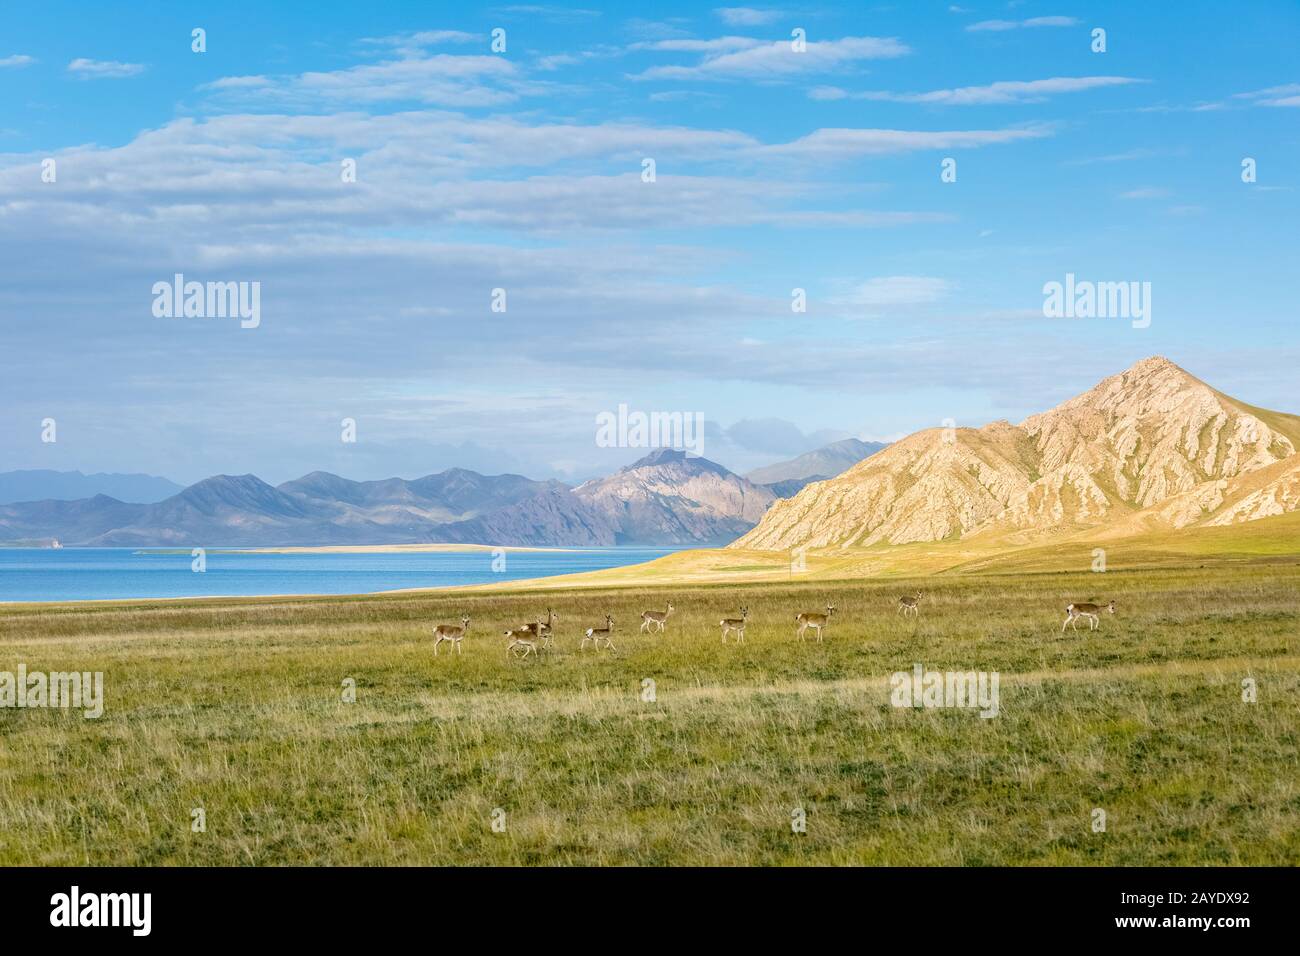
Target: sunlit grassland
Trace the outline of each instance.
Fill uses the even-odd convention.
[[[99,721],[57,711],[0,709],[0,863],[9,864],[800,864],[1294,864],[1300,861],[1300,564],[1274,562],[1063,573],[960,575],[849,581],[800,579],[608,589],[412,593],[353,598],[255,599],[0,607],[0,670],[104,670],[106,713]],[[909,710],[890,706],[888,676],[918,662],[931,669],[1000,672],[1001,715],[983,720],[972,710]],[[507,659],[500,631],[551,606],[559,615],[556,652],[538,661]],[[1060,631],[1067,600],[1117,600],[1097,631]],[[431,654],[430,626],[465,614],[473,619],[462,656]],[[793,616],[831,602],[839,609],[824,643],[795,641]],[[578,651],[581,632],[609,612],[616,618],[616,652]],[[746,643],[722,645],[716,621],[750,607]],[[665,635],[637,635],[639,612],[676,604]],[[918,587],[927,593],[916,622],[895,615],[895,598]],[[807,812],[807,833],[793,833],[789,822],[796,807]],[[191,833],[191,809],[206,810],[207,833]],[[1256,680],[1258,701],[1242,702],[1244,678]],[[1091,831],[1094,807],[1108,814],[1105,833]],[[341,700],[345,677],[357,681],[356,703]],[[495,809],[505,811],[505,832],[490,828]],[[655,701],[642,700],[645,680],[654,681]]]

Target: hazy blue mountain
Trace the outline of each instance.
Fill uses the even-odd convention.
[[[785,482],[802,481],[797,487],[790,484],[782,484],[782,491],[773,490],[780,497],[790,497],[809,482],[834,477],[866,458],[885,447],[885,443],[865,442],[851,438],[835,442],[788,460],[755,469],[745,476],[754,483],[770,486]]]
[[[68,501],[91,498],[97,495],[105,495],[128,503],[151,503],[160,501],[181,491],[183,487],[165,478],[142,474],[99,473],[86,475],[78,471],[60,471],[40,469],[11,471],[0,473],[0,504],[39,501],[53,499]]]
[[[318,471],[274,487],[253,475],[219,475],[199,482],[157,503],[134,504],[102,496],[76,501],[35,501],[0,506],[0,542],[59,538],[63,544],[114,547],[248,547],[415,543],[477,543],[495,545],[570,546],[725,544],[752,528],[774,499],[773,493],[707,460],[662,449],[608,477],[590,481],[575,489],[557,481],[536,481],[517,475],[486,476],[459,468],[412,480],[394,478],[360,482]]]
[[[97,495],[91,498],[74,501],[49,500],[0,505],[0,542],[59,539],[64,543],[85,543],[117,528],[131,524],[151,506],[142,504],[126,503],[104,495]]]

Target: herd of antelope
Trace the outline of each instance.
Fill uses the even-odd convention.
[[[551,651],[554,625],[559,622],[559,616],[549,607],[546,616],[511,628],[504,632],[506,655],[524,658]],[[802,612],[795,615],[795,638],[804,642],[806,632],[812,629],[819,644],[823,641],[824,632],[836,612],[836,607],[828,603],[821,612]],[[1066,618],[1062,625],[1062,634],[1067,626],[1076,627],[1079,618],[1087,618],[1091,630],[1097,630],[1102,612],[1115,613],[1114,600],[1105,605],[1086,602],[1072,602],[1066,606]],[[602,649],[617,650],[613,642],[614,618],[606,613],[603,626],[594,625],[585,629],[578,649],[585,650],[589,642],[598,651]],[[457,654],[461,653],[461,644],[470,627],[470,617],[462,616],[460,625],[440,624],[433,628],[435,657],[442,642],[449,642]],[[669,618],[675,609],[669,601],[664,610],[646,610],[641,615],[640,633],[664,633]],[[748,606],[742,606],[739,617],[719,619],[723,644],[733,635],[737,643],[743,643],[749,614]],[[897,615],[919,617],[922,593],[918,590],[913,595],[898,597]]]

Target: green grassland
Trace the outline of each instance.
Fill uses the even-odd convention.
[[[106,710],[99,721],[62,711],[0,709],[0,864],[1297,864],[1300,854],[1300,555],[1289,555],[1272,550],[1254,559],[1128,567],[1112,559],[1109,572],[1010,569],[881,579],[786,576],[779,580],[656,584],[392,594],[362,597],[0,606],[0,670],[103,670]],[[931,669],[1000,673],[1000,716],[982,720],[973,709],[897,709],[889,703],[889,675],[918,662]],[[501,631],[549,608],[559,613],[555,652],[536,660],[507,658]],[[1060,631],[1067,600],[1117,600],[1098,630]],[[431,655],[430,625],[472,616],[463,655]],[[824,644],[794,640],[795,612],[838,606]],[[616,618],[615,651],[579,651],[580,632],[609,613]],[[638,635],[639,613],[670,600],[677,606],[664,635]],[[716,621],[750,607],[747,641],[722,645]],[[918,587],[927,593],[916,621],[895,614],[896,597]],[[191,809],[206,813],[206,833],[191,832]],[[1244,678],[1257,682],[1257,702],[1242,702]],[[1107,811],[1106,832],[1092,831],[1093,808]],[[791,830],[794,810],[806,812],[806,833]],[[341,699],[346,678],[356,681],[356,703]],[[491,828],[496,809],[504,811],[504,832]]]

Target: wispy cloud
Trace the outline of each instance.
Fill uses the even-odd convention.
[[[0,68],[22,68],[33,64],[37,62],[35,58],[28,55],[17,54],[0,58]]]
[[[726,36],[710,39],[680,38],[637,42],[632,45],[632,49],[678,52],[696,52],[710,54],[717,54],[740,50],[744,50],[767,45],[769,41],[760,40],[755,38],[739,36]]]
[[[946,297],[953,288],[952,283],[942,278],[910,275],[898,275],[873,278],[856,286],[848,294],[835,299],[835,304],[843,306],[858,306],[870,309],[896,308],[934,303]]]
[[[137,75],[145,71],[146,67],[142,64],[113,61],[100,61],[84,58],[76,58],[69,63],[67,68],[69,72],[82,78],[123,78]]]
[[[501,12],[513,16],[518,16],[544,20],[556,23],[572,23],[592,20],[601,16],[601,11],[592,9],[563,7],[551,5],[511,5],[500,8]]]
[[[1240,94],[1235,94],[1235,98],[1252,100],[1256,105],[1275,107],[1300,107],[1300,84],[1293,83]]]
[[[933,131],[845,128],[824,128],[788,143],[764,147],[763,151],[771,155],[829,159],[868,155],[882,155],[930,149],[973,148],[1050,136],[1050,128],[1041,126],[993,130]]]
[[[409,102],[457,107],[491,106],[512,103],[524,95],[542,91],[545,87],[540,82],[526,80],[520,67],[508,58],[488,54],[476,55],[430,54],[412,49],[399,59],[327,72],[311,72],[286,76],[239,76],[222,78],[202,88],[248,103],[270,103],[309,106],[313,103],[356,103]]]
[[[474,42],[485,42],[486,38],[482,35],[456,30],[434,30],[413,32],[380,37],[363,38],[360,42],[366,46],[389,48],[402,55],[419,56],[429,47],[451,44],[466,44]]]
[[[999,32],[1027,28],[1050,27],[1069,27],[1079,24],[1077,18],[1066,16],[1046,16],[1017,20],[992,19],[978,22],[967,26],[965,30],[975,32]]]
[[[809,40],[802,51],[796,51],[789,40],[764,43],[730,52],[709,52],[699,64],[691,66],[669,66],[653,67],[634,77],[638,79],[767,79],[828,71],[860,61],[905,56],[911,52],[909,47],[897,39],[863,36],[816,42]]]
[[[1170,195],[1170,190],[1162,187],[1143,187],[1120,193],[1119,198],[1127,200],[1146,200],[1166,198]]]
[[[728,25],[739,26],[758,26],[768,24],[780,18],[783,14],[778,10],[743,7],[728,7],[726,8],[715,8],[714,13]]]
[[[1148,148],[1138,148],[1122,152],[1069,160],[1063,165],[1078,166],[1133,161],[1154,158],[1162,153]]]
[[[819,87],[809,91],[810,98],[826,100],[851,99],[946,105],[977,105],[1040,102],[1053,95],[1146,82],[1135,78],[1116,76],[1091,76],[1087,77],[1060,77],[1028,81],[999,81],[987,85],[908,93],[880,91],[849,92],[833,87]]]

